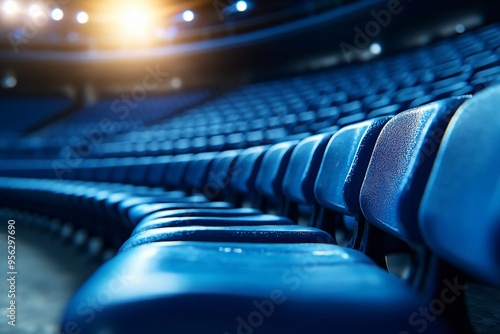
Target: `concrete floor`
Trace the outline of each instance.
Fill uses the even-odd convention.
[[[59,333],[59,324],[65,305],[74,292],[99,265],[96,261],[91,260],[86,256],[84,251],[75,249],[71,245],[65,244],[57,237],[39,232],[34,233],[18,228],[16,232],[16,264],[17,268],[16,297],[17,312],[16,327],[7,325],[8,319],[5,314],[8,303],[7,293],[8,289],[7,276],[7,263],[6,229],[0,233],[0,266],[1,270],[0,293],[0,334],[54,334]]]

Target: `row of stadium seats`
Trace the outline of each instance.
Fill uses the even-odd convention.
[[[7,206],[59,218],[92,235],[104,237],[107,247],[120,247],[118,255],[105,263],[77,293],[68,306],[61,330],[65,333],[81,330],[86,333],[138,333],[148,323],[148,330],[181,333],[251,333],[257,328],[262,333],[350,332],[411,333],[424,331],[442,333],[460,329],[467,331],[463,305],[462,277],[500,286],[500,268],[497,249],[500,228],[498,204],[500,197],[498,178],[499,157],[496,151],[499,136],[500,120],[496,109],[500,101],[500,86],[494,86],[474,95],[444,99],[396,115],[378,117],[346,126],[335,132],[327,132],[269,146],[174,156],[89,160],[69,166],[68,161],[42,162],[33,168],[17,169],[15,160],[1,170],[0,198]],[[412,257],[407,273],[399,278],[387,273],[389,255],[402,252]],[[56,179],[66,170],[70,180]],[[61,230],[56,220],[48,228]],[[64,164],[70,168],[66,169],[53,169]],[[98,301],[89,305],[89,298]]]
[[[66,110],[72,105],[72,101],[68,98],[58,96],[52,97],[43,97],[29,98],[18,96],[0,96],[0,110],[3,112],[0,115],[0,122],[4,129],[0,138],[17,138],[22,136],[32,127],[37,125],[44,120],[49,119]],[[36,111],[27,118],[25,114],[31,111]],[[0,140],[0,145],[3,143]]]
[[[245,85],[220,95],[215,95],[205,91],[174,93],[162,98],[147,96],[139,89],[116,99],[105,99],[90,105],[38,132],[24,138],[16,146],[11,140],[0,147],[0,154],[9,158],[26,156],[42,158],[66,157],[68,150],[86,151],[85,158],[159,156],[246,148],[259,145],[266,145],[325,132],[335,131],[342,127],[376,117],[394,115],[409,108],[453,96],[473,93],[499,82],[500,74],[500,40],[497,24],[425,47],[382,59],[307,75]]]
[[[90,143],[96,145],[102,142],[105,138],[119,134],[128,132],[147,124],[155,123],[185,109],[204,101],[212,95],[207,89],[193,92],[182,92],[168,96],[156,97],[143,86],[138,85],[127,94],[122,94],[118,99],[106,98],[80,109],[75,113],[62,118],[45,126],[40,130],[21,139],[0,141],[0,156],[23,158],[27,156],[32,158],[57,157],[65,147],[80,147]],[[16,104],[9,102],[9,98],[0,98],[0,108],[15,124],[25,124],[26,114],[33,110],[35,115],[30,115],[30,123],[33,127],[42,121],[45,114],[44,109],[52,110],[52,114],[55,115],[62,110],[55,107],[65,102],[69,107],[71,100],[57,99],[50,100],[46,99],[34,99],[18,98]],[[19,119],[12,117],[12,115],[19,115]],[[3,125],[9,126],[11,124],[7,123]]]
[[[376,117],[394,115],[409,108],[453,96],[473,93],[498,81],[500,76],[500,49],[499,26],[495,25],[479,31],[469,33],[428,47],[360,65],[326,71],[316,74],[246,85],[168,119],[161,124],[156,124],[113,137],[95,149],[96,155],[102,157],[139,156],[192,153],[243,148],[274,143],[287,140],[290,136],[300,134],[304,136],[336,130],[344,126]]]

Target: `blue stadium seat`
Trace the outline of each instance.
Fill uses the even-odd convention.
[[[252,211],[247,211],[242,215],[238,214],[237,210],[233,209],[234,213],[231,215],[205,215],[178,217],[149,218],[146,220],[141,222],[134,230],[132,236],[147,230],[166,227],[195,226],[211,226],[215,227],[220,226],[246,226],[269,225],[293,225],[294,223],[288,218],[271,215],[260,214],[256,215],[248,214]],[[222,211],[230,211],[228,210],[219,210]]]
[[[204,189],[208,175],[208,170],[212,162],[218,154],[218,152],[207,152],[197,154],[193,157],[187,167],[184,179],[186,186],[196,193],[202,193]]]
[[[284,221],[279,218],[270,221],[279,223],[276,225],[265,225],[221,226],[200,226],[166,227],[144,230],[132,236],[124,243],[120,249],[121,252],[140,245],[156,242],[175,241],[196,241],[254,243],[335,243],[329,234],[321,230],[309,227],[304,227],[296,225],[281,225]],[[228,224],[232,221],[228,220]]]
[[[130,168],[128,176],[128,183],[135,185],[142,185],[146,184],[147,175],[148,175],[151,164],[155,161],[154,157],[142,157],[136,159],[133,164]]]
[[[265,151],[265,147],[257,147],[242,152],[238,151],[229,151],[230,154],[222,154],[210,161],[209,175],[206,176],[208,182],[213,182],[212,186],[215,191],[223,191],[229,187],[240,194],[244,192],[249,193],[255,188],[255,179],[260,166],[260,162]],[[170,204],[178,200],[172,200],[164,206],[158,205],[162,202],[167,202],[168,198],[164,201],[160,199],[143,197],[144,198],[132,198],[127,200],[121,201],[118,207],[122,216],[122,220],[128,221],[133,216],[131,223],[134,225],[141,219],[153,213],[158,213],[158,210],[179,209]],[[215,219],[217,211],[217,205],[210,209],[210,204],[198,207],[198,201],[193,203],[193,208],[186,211],[194,214],[194,210],[202,210],[210,214],[205,219],[211,218]],[[249,211],[244,209],[241,216],[249,216]],[[188,202],[192,196],[183,198],[179,200]],[[226,216],[225,210],[220,210],[220,216]],[[195,165],[199,165],[201,160],[194,160]],[[203,179],[206,177],[194,175],[197,179]],[[199,170],[195,172],[191,169],[192,174],[200,174]],[[141,207],[134,210],[133,206],[140,206]],[[236,217],[233,212],[228,216]],[[207,159],[202,159],[201,162],[207,162]],[[258,211],[251,211],[258,215]],[[149,206],[143,204],[154,204]],[[203,165],[208,167],[208,163]],[[199,216],[199,211],[195,216]]]
[[[288,141],[271,146],[264,155],[259,172],[256,179],[256,189],[264,199],[263,200],[262,206],[267,206],[267,202],[274,201],[283,198],[282,186],[284,177],[293,151],[298,143],[298,141]]]
[[[283,192],[287,205],[284,214],[295,220],[299,219],[298,218],[297,206],[300,204],[305,205],[313,205],[316,200],[314,194],[314,185],[321,163],[325,149],[333,133],[326,133],[309,137],[298,143],[291,156],[283,181]]]
[[[450,98],[401,113],[390,120],[382,130],[376,142],[361,190],[360,197],[361,210],[368,221],[389,234],[410,243],[421,242],[417,217],[419,203],[444,132],[451,118],[459,106],[466,101],[466,98]]]
[[[216,210],[211,213],[207,213],[207,215],[224,215],[228,209],[233,207],[229,202],[206,202],[196,203],[185,202],[183,203],[156,203],[140,204],[133,207],[128,210],[128,221],[134,226],[144,219],[151,217],[161,217],[167,215],[172,211],[183,210],[188,214],[196,215],[190,210],[194,210],[198,212],[206,212],[206,210]],[[243,211],[241,215],[245,215]],[[255,212],[260,214],[260,211]]]
[[[374,146],[380,132],[391,117],[382,117],[347,126],[336,132],[330,140],[326,149],[316,181],[314,191],[319,206],[314,221],[314,226],[322,228],[334,235],[338,232],[342,231],[337,240],[340,244],[355,248],[359,248],[365,228],[365,222],[360,210],[359,197],[361,188]],[[355,217],[350,219],[340,215],[346,215]]]
[[[500,121],[496,110],[500,104],[500,77],[500,25],[472,30],[464,23],[467,32],[397,55],[389,55],[390,45],[384,45],[384,56],[340,67],[229,87],[216,87],[216,94],[195,89],[195,82],[162,97],[148,96],[125,114],[115,112],[111,95],[77,110],[48,99],[19,100],[20,87],[0,92],[0,109],[17,124],[0,132],[0,209],[37,233],[47,230],[82,249],[81,235],[102,240],[101,259],[123,247],[121,252],[102,267],[78,292],[68,307],[61,332],[108,333],[170,332],[175,333],[363,333],[472,332],[468,322],[477,318],[468,302],[487,301],[477,297],[484,284],[500,288],[500,193],[498,152]],[[439,306],[451,280],[456,284],[472,283],[473,288],[467,290],[430,320],[422,314]],[[84,308],[94,296],[107,305],[100,310]],[[102,119],[112,117],[110,131],[98,131]],[[23,122],[24,111],[34,115]],[[487,310],[481,305],[483,315],[495,315]],[[113,290],[124,282],[121,291]]]
[[[249,333],[253,331],[265,334],[342,333],[397,333],[412,332],[420,328],[422,319],[426,326],[426,333],[447,333],[452,331],[443,324],[441,317],[433,318],[432,323],[418,316],[412,322],[410,316],[422,307],[427,307],[428,301],[422,300],[402,281],[388,274],[373,264],[369,258],[356,251],[328,244],[260,244],[217,242],[159,242],[136,247],[121,253],[106,263],[85,283],[68,304],[61,327],[61,331],[78,329],[85,333],[94,333],[104,328],[121,333],[137,333],[143,331],[146,318],[149,331],[184,333]],[[90,295],[106,301],[106,305],[99,313],[83,307]]]
[[[51,118],[61,113],[70,108],[73,103],[69,97],[63,96],[50,96],[46,97],[24,96],[0,96],[0,109],[2,112],[0,115],[0,120],[4,129],[17,135],[22,135],[31,128],[36,126],[46,119]]]
[[[229,192],[229,184],[234,171],[234,167],[237,158],[242,151],[240,150],[230,150],[221,153],[216,157],[212,163],[208,172],[206,188],[203,194],[211,200],[225,199]]]
[[[108,210],[113,210],[114,213],[119,215],[123,221],[129,221],[129,213],[130,209],[138,205],[145,204],[151,204],[164,203],[168,204],[181,203],[186,203],[192,205],[205,204],[209,204],[205,197],[198,195],[190,196],[186,196],[183,194],[179,196],[176,192],[168,192],[163,194],[159,194],[156,196],[152,196],[148,195],[137,197],[139,196],[131,194],[131,195],[125,197],[113,206],[108,206]]]
[[[135,162],[136,158],[132,157],[125,157],[127,158],[122,158],[117,161],[117,162],[112,168],[110,181],[113,182],[118,183],[122,183],[124,184],[128,182],[128,176],[131,169]],[[92,180],[91,176],[90,178],[86,180]]]
[[[243,151],[238,156],[229,180],[229,186],[237,195],[244,196],[250,196],[255,188],[255,182],[256,176],[259,170],[260,164],[267,147],[255,147]],[[187,226],[189,219],[189,214],[191,214],[193,219],[192,225],[197,225],[200,219],[204,219],[209,226],[212,219],[214,226],[221,225],[224,220],[226,224],[230,224],[226,217],[232,217],[232,225],[245,225],[248,220],[252,226],[256,222],[263,224],[267,221],[266,225],[271,225],[278,224],[269,216],[263,215],[257,210],[241,209],[241,217],[238,216],[237,209],[229,210],[219,210],[215,208],[210,209],[197,207],[192,209],[186,209],[182,214]],[[167,210],[153,212],[151,209],[156,210],[154,206],[142,206],[133,210],[134,220],[144,217],[151,222],[151,213],[156,217],[169,216]],[[214,167],[209,170],[214,176],[222,173]],[[149,210],[147,217],[142,213],[139,218],[137,215],[139,210]],[[134,230],[137,231],[143,229],[148,225],[143,222]],[[292,222],[284,218],[280,218],[281,223],[291,224]],[[182,215],[178,211],[177,216]],[[247,217],[253,215],[256,217]],[[253,222],[249,221],[253,218]]]
[[[316,181],[314,190],[317,201],[322,206],[328,209],[344,214],[351,215],[355,215],[360,212],[359,201],[359,194],[371,156],[376,141],[380,132],[391,117],[383,117],[366,121],[345,127],[334,134],[327,146]]]
[[[141,230],[143,225],[149,225],[151,221],[160,219],[179,218],[196,218],[200,217],[207,218],[211,217],[220,218],[229,218],[233,217],[240,218],[250,216],[262,215],[262,211],[252,208],[233,208],[226,202],[211,202],[211,204],[217,204],[206,208],[193,207],[182,209],[168,209],[155,211],[148,207],[147,209],[148,214],[144,215],[142,219],[135,218],[131,218],[135,226],[134,233]],[[141,205],[133,208],[131,211],[142,210]],[[164,206],[164,204],[157,204],[160,206]],[[215,207],[220,204],[219,208]],[[144,205],[147,206],[155,206],[153,205]],[[154,213],[148,213],[152,211]]]
[[[255,191],[256,187],[256,179],[259,172],[263,157],[269,147],[267,146],[257,146],[245,150],[239,154],[234,167],[234,171],[230,181],[230,187],[235,193],[235,205],[241,205],[243,200],[243,196],[251,197]]]
[[[158,187],[163,185],[163,180],[166,169],[172,158],[171,156],[161,156],[157,157],[154,157],[152,162],[151,162],[149,167],[148,174],[146,177],[146,185],[150,186],[154,186]]]
[[[164,183],[167,189],[181,189],[185,186],[183,181],[186,169],[191,160],[193,156],[192,154],[184,154],[182,155],[174,156],[170,161],[164,175]]]
[[[420,228],[424,239],[433,252],[474,277],[500,287],[500,255],[499,251],[500,233],[500,158],[498,147],[500,140],[500,116],[498,109],[500,102],[500,86],[495,86],[478,93],[459,108],[446,131],[427,185],[420,208],[419,217]]]

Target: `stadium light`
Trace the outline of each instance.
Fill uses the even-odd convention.
[[[237,11],[242,12],[246,11],[248,9],[248,5],[246,1],[243,1],[241,0],[236,3],[236,7]]]
[[[64,16],[64,12],[59,8],[54,8],[51,12],[51,16],[54,21],[60,21]]]
[[[174,77],[171,81],[170,83],[172,88],[175,89],[179,89],[181,88],[183,83],[182,84],[182,80],[178,77]]]
[[[182,17],[184,21],[189,22],[193,21],[195,16],[192,10],[187,10],[183,12]]]
[[[7,88],[8,89],[13,88],[17,85],[18,81],[17,81],[16,77],[11,74],[6,74],[1,83],[3,88]]]
[[[455,31],[460,34],[464,33],[466,29],[465,28],[464,24],[457,24],[455,27]]]
[[[76,19],[78,23],[82,24],[86,24],[89,20],[89,16],[85,11],[81,11],[77,13]]]
[[[19,9],[18,3],[12,0],[9,0],[4,3],[3,8],[4,12],[8,15],[12,15],[16,14]]]
[[[382,52],[382,48],[380,44],[378,43],[373,43],[370,47],[370,52],[374,55],[378,55]]]
[[[126,7],[119,15],[119,19],[124,32],[126,33],[128,37],[132,36],[141,37],[147,36],[151,29],[151,16],[149,11],[144,8],[138,7]]]

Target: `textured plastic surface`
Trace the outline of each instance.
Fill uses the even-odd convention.
[[[314,185],[321,163],[326,146],[333,133],[326,133],[319,135],[312,136],[301,141],[297,146],[293,152],[283,182],[283,192],[286,198],[290,201],[305,204],[311,204],[315,201],[314,192]]]
[[[128,175],[128,183],[136,185],[142,185],[146,184],[146,179],[151,165],[155,161],[153,157],[141,157],[136,159],[133,164],[130,168]],[[97,180],[98,173],[100,168],[98,168],[95,179]]]
[[[220,153],[211,164],[207,178],[207,183],[203,193],[211,199],[216,198],[220,198],[221,195],[225,195],[229,186],[230,181],[233,174],[234,166],[239,155],[243,151],[239,150],[231,150]]]
[[[140,222],[142,223],[146,222],[150,220],[166,218],[191,217],[241,217],[248,216],[264,214],[260,210],[251,208],[225,208],[221,209],[217,208],[186,208],[188,209],[166,210],[162,210],[149,214],[143,218]],[[227,203],[225,202],[211,202],[211,204],[216,203]]]
[[[257,147],[253,147],[245,150],[239,155],[235,165],[233,175],[230,181],[230,186],[238,192],[241,193],[249,193],[255,191],[255,181],[264,155],[269,146],[259,146]]]
[[[158,156],[160,157],[155,157],[149,168],[147,177],[146,178],[148,185],[153,186],[159,186],[163,185],[163,177],[172,158],[171,156]]]
[[[187,202],[183,203],[160,203],[142,204],[135,206],[128,211],[128,219],[134,226],[147,216],[160,212],[183,209],[222,209],[231,208],[231,204],[226,202],[212,202],[190,203]]]
[[[120,249],[120,253],[140,245],[154,242],[169,241],[201,241],[224,242],[257,243],[325,243],[327,242],[334,243],[334,239],[327,233],[321,230],[313,228],[294,225],[259,225],[255,226],[228,226],[224,227],[202,226],[170,227],[147,230],[132,236],[126,241]]]
[[[144,231],[157,228],[170,227],[193,226],[246,226],[269,225],[294,225],[294,222],[287,218],[272,215],[260,214],[262,215],[226,216],[211,216],[175,217],[170,217],[153,219],[149,219],[140,223],[133,232],[133,235]]]
[[[191,160],[193,156],[192,154],[184,154],[182,155],[174,156],[171,160],[166,170],[164,178],[165,178],[165,183],[167,187],[177,189],[184,185],[183,181],[186,169],[188,164]]]
[[[212,162],[218,154],[217,152],[207,152],[205,153],[201,153],[194,156],[191,161],[188,165],[186,171],[185,177],[185,181],[186,185],[201,192],[206,182],[208,175],[208,170]]]
[[[361,187],[376,140],[381,130],[390,118],[388,117],[383,117],[348,126],[343,128],[333,135],[326,148],[315,185],[315,195],[320,205],[332,210],[345,214],[353,215],[359,212],[359,194]]]
[[[256,190],[265,196],[274,197],[282,197],[282,189],[283,179],[292,153],[299,141],[290,141],[273,145],[268,150],[264,156],[259,173],[258,173],[256,181]]]
[[[168,196],[159,196],[147,197],[132,197],[125,199],[118,204],[117,208],[119,212],[122,217],[128,217],[128,211],[135,206],[144,204],[153,203],[187,203],[191,204],[198,203],[208,203],[205,197],[197,195],[198,196],[184,196],[180,197]]]
[[[478,93],[460,108],[452,120],[446,132],[427,186],[420,209],[420,225],[423,236],[430,248],[440,256],[473,276],[496,285],[500,286],[500,134],[500,85]]]
[[[420,301],[405,283],[374,265],[371,260],[359,252],[333,245],[317,244],[256,244],[185,242],[168,242],[140,246],[118,255],[103,265],[77,292],[68,305],[62,323],[62,332],[69,328],[76,328],[83,333],[142,333],[146,324],[148,332],[188,334],[254,333],[269,334],[391,333],[412,332],[421,327],[412,327],[409,317],[421,307],[428,307],[428,301]],[[445,333],[449,332],[441,323],[443,317],[436,317],[434,321],[427,322],[426,333]],[[91,312],[87,298],[101,298],[107,302],[99,311]]]
[[[397,115],[388,122],[382,130],[376,142],[361,190],[360,197],[361,208],[368,221],[385,231],[409,242],[417,242],[421,240],[417,218],[419,204],[444,132],[448,123],[459,106],[464,102],[467,98],[450,98],[407,111]],[[406,226],[402,232],[402,225]]]

